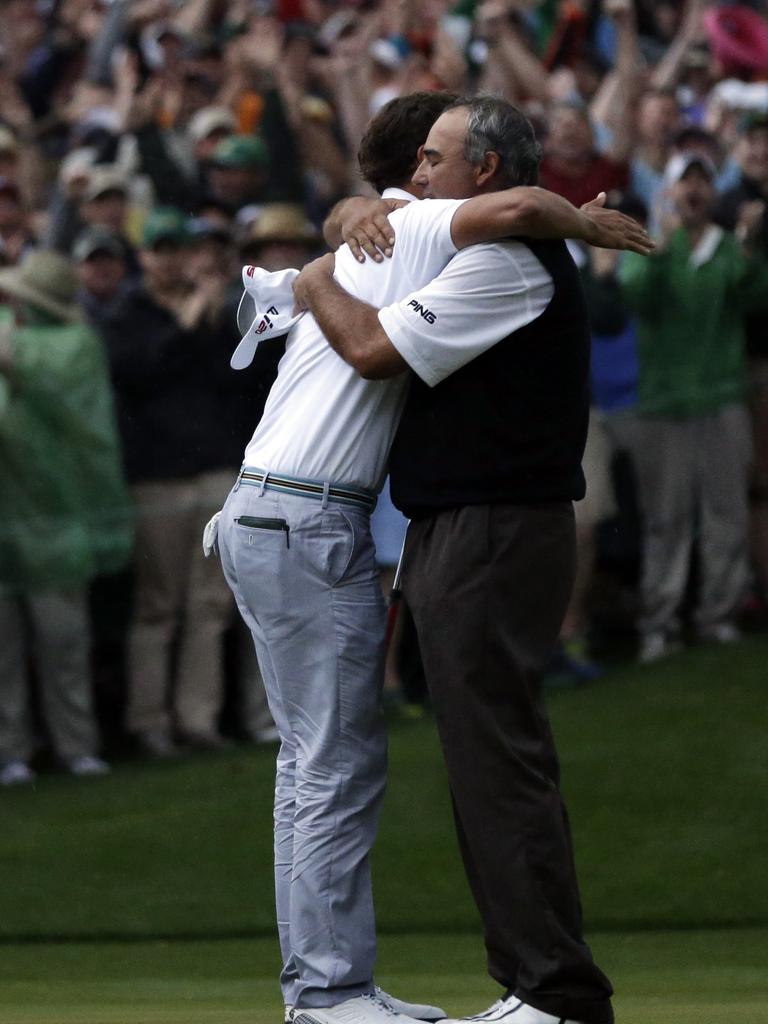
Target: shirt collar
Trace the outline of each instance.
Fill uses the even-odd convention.
[[[382,199],[390,199],[404,201],[416,201],[416,197],[403,189],[396,187],[389,187],[384,190],[381,195]]]
[[[716,225],[712,224],[704,231],[695,248],[690,254],[689,261],[693,267],[698,268],[711,260],[715,253],[724,234],[723,229]]]

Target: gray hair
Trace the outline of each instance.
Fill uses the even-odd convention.
[[[464,157],[473,166],[480,165],[488,151],[496,152],[500,158],[499,174],[505,186],[538,185],[538,171],[543,149],[536,139],[532,124],[519,109],[502,99],[490,96],[477,97],[457,100],[449,109],[466,108],[468,112],[468,122],[464,145]]]

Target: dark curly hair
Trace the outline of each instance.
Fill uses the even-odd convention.
[[[398,97],[385,104],[369,123],[360,145],[358,156],[359,169],[362,177],[380,193],[387,187],[396,187],[408,184],[417,166],[417,151],[424,143],[431,127],[444,110],[457,100],[457,95],[446,92],[432,92],[422,91]]]

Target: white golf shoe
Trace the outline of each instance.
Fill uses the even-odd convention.
[[[380,987],[376,986],[374,992],[382,1002],[399,1015],[422,1021],[432,1022],[441,1021],[446,1018],[446,1012],[440,1008],[427,1004],[419,1004],[403,1001],[383,991]]]
[[[375,986],[374,995],[387,1007],[396,1014],[420,1021],[435,1022],[444,1020],[446,1016],[445,1010],[428,1004],[419,1004],[403,1001],[382,990],[379,986]],[[292,1024],[294,1011],[293,1006],[285,1005],[285,1024]]]
[[[442,1024],[465,1024],[465,1022],[477,1022],[477,1024],[580,1024],[577,1021],[549,1014],[535,1008],[523,1002],[514,995],[497,1001],[485,1011],[476,1015],[462,1018],[445,1020]]]
[[[372,993],[353,998],[331,1007],[317,1008],[293,1008],[290,1019],[293,1024],[413,1024],[414,1018],[396,1012],[389,1003],[376,993]]]

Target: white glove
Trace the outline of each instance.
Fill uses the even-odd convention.
[[[222,511],[218,511],[208,522],[204,529],[202,543],[204,555],[207,558],[214,554],[218,557],[219,551],[217,542],[218,528],[218,524]]]

